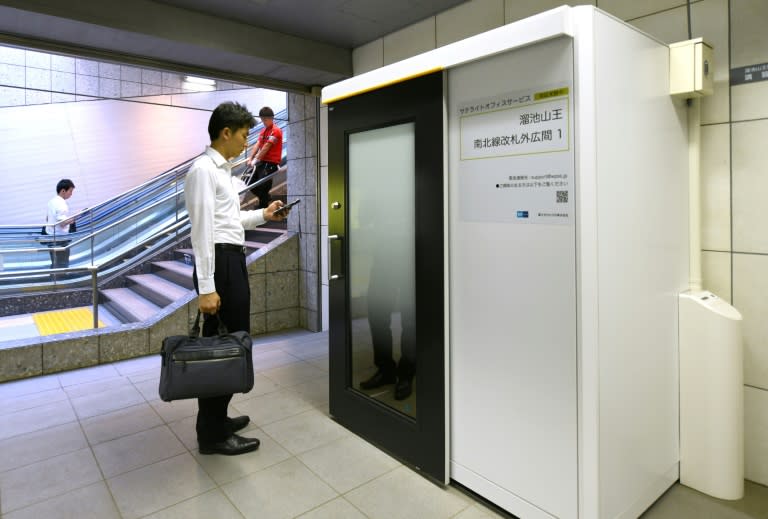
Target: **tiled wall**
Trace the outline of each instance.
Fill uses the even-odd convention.
[[[692,37],[702,36],[715,47],[715,94],[702,100],[702,128],[703,266],[705,287],[731,302],[744,315],[746,475],[748,479],[768,485],[768,296],[768,205],[764,202],[768,191],[768,163],[763,149],[768,141],[768,81],[734,86],[729,86],[729,69],[768,62],[768,0],[695,0],[691,6]],[[472,0],[353,50],[354,73],[359,74],[463,38],[562,5],[563,0]],[[688,36],[687,8],[685,0],[580,0],[567,3],[595,5],[666,42],[685,40]],[[327,164],[321,155],[321,171],[327,177]]]
[[[95,97],[114,98],[183,93],[182,84],[185,75],[144,68],[108,63],[5,46],[0,46],[0,107],[65,102],[91,99]],[[215,89],[222,90],[246,87],[229,82],[217,81]]]
[[[300,199],[301,203],[289,213],[288,230],[299,232],[300,261],[299,268],[299,326],[314,331],[320,331],[318,295],[319,286],[318,277],[318,207],[317,194],[318,172],[318,100],[315,96],[296,94],[288,94],[288,111],[289,123],[287,132],[288,152],[288,201]]]

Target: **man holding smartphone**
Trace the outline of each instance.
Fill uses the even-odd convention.
[[[250,332],[250,291],[244,251],[244,230],[254,228],[268,221],[283,221],[290,211],[281,208],[284,204],[278,200],[263,209],[241,212],[238,192],[234,184],[229,160],[240,155],[246,147],[249,130],[255,125],[255,119],[245,106],[230,101],[219,105],[213,112],[209,120],[208,131],[211,143],[200,157],[195,160],[186,176],[185,187],[186,204],[191,224],[191,238],[195,259],[193,282],[199,296],[199,309],[206,316],[203,327],[203,336],[216,336],[220,318],[229,332],[242,331]],[[260,443],[259,439],[242,437],[234,433],[249,424],[249,417],[228,418],[227,411],[232,394],[198,399],[199,409],[196,426],[200,454],[216,454],[235,455],[256,450]]]

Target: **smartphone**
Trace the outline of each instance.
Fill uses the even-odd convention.
[[[296,205],[302,200],[298,199],[297,199],[292,202],[288,204],[281,207],[274,212],[276,215],[284,212]]]

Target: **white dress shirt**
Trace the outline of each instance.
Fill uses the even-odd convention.
[[[69,208],[67,203],[61,196],[57,195],[48,202],[47,211],[46,223],[50,223],[59,222],[68,219]],[[59,236],[68,234],[70,223],[59,225],[50,225],[46,226],[46,234]]]
[[[202,155],[195,160],[186,176],[184,188],[187,208],[191,224],[191,237],[200,294],[208,294],[216,291],[214,280],[215,262],[215,243],[240,245],[244,245],[244,230],[254,228],[265,223],[262,210],[240,211],[240,199],[234,184],[231,172],[231,164],[217,151],[209,146]]]

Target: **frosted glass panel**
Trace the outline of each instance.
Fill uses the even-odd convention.
[[[348,238],[349,248],[349,284],[352,318],[352,378],[354,387],[408,415],[416,416],[415,379],[416,368],[415,317],[415,237],[414,229],[415,207],[415,123],[407,123],[379,129],[356,133],[349,136],[348,200],[349,206]]]

